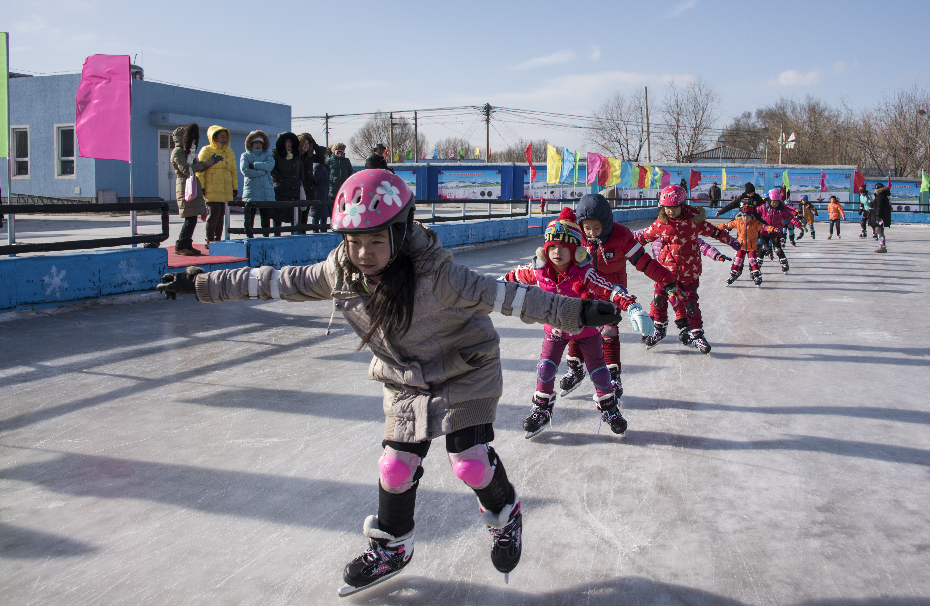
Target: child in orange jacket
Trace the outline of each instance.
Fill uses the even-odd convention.
[[[757,287],[761,285],[761,271],[756,255],[756,250],[760,233],[781,235],[782,230],[766,224],[755,217],[755,209],[750,203],[741,207],[741,212],[732,221],[719,225],[718,229],[726,231],[736,228],[738,235],[738,239],[741,249],[736,252],[731,269],[731,273],[726,285],[731,285],[741,275],[745,257],[749,257],[750,269],[750,275]]]
[[[845,212],[838,200],[837,196],[831,196],[827,209],[830,221],[830,233],[827,239],[832,239],[833,230],[835,224],[838,240],[840,237],[840,225],[841,217],[845,220]]]

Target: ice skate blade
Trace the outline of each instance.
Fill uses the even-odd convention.
[[[509,573],[504,573],[504,582],[505,584],[509,584]]]
[[[560,390],[559,395],[561,397],[563,397],[571,393],[577,389],[584,381],[582,380],[572,388],[565,390]]]
[[[526,431],[524,438],[527,439],[534,437],[549,427],[550,423],[547,423],[547,424],[541,427],[534,432],[532,432]]]
[[[346,584],[338,590],[339,597],[346,597],[370,588],[383,582],[402,572],[403,568],[401,568],[369,584],[360,587],[356,587]]]

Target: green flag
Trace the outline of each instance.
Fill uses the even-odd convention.
[[[9,67],[8,56],[8,33],[2,32],[0,35],[0,70],[3,70],[0,74],[0,157],[8,157],[9,147],[9,125],[8,121],[9,117],[8,80]]]
[[[406,150],[406,159],[409,159],[407,160],[413,159],[413,152],[410,150]]]
[[[789,178],[787,170],[784,170],[782,174],[782,183],[785,187],[786,189],[790,188],[790,185]]]
[[[920,190],[922,192],[926,192],[930,191],[930,174],[923,172],[922,176],[922,180]]]
[[[574,180],[573,187],[577,187],[578,181],[578,171],[579,167],[580,151],[576,151],[574,159]]]

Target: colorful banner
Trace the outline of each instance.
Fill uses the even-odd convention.
[[[547,144],[547,169],[546,173],[547,177],[546,183],[550,184],[557,184],[561,173],[562,159],[558,149],[552,146]]]
[[[829,172],[819,169],[789,169],[784,170],[776,169],[773,173],[772,187],[778,187],[788,181],[792,201],[798,201],[801,195],[808,195],[810,201],[826,203],[834,194],[841,203],[846,203],[850,201],[850,189],[852,185],[853,172]]]
[[[895,205],[894,210],[898,211],[897,204],[903,202],[908,202],[917,203],[920,198],[920,191],[921,181],[917,180],[909,181],[892,181],[892,185],[890,193],[890,199],[893,205]],[[870,193],[874,193],[874,182],[867,182]]]
[[[416,185],[417,181],[416,176],[416,170],[395,169],[395,174],[403,180],[405,184],[409,187],[412,192],[416,192]]]
[[[76,97],[75,132],[78,143],[79,157],[131,161],[130,137],[131,119],[131,85],[128,55],[98,55],[87,57],[82,70],[82,77]]]
[[[9,34],[5,32],[0,32],[0,70],[2,70],[2,74],[0,74],[0,157],[8,157],[9,147],[9,124],[8,122],[9,114],[8,76],[9,72],[8,47]]]
[[[585,165],[579,165],[578,185],[568,184],[556,184],[548,183],[547,176],[547,168],[538,168],[537,178],[536,182],[531,182],[528,168],[524,171],[524,188],[523,199],[562,200],[579,199],[584,195],[591,192],[590,187],[585,184],[587,172]]]
[[[440,199],[468,199],[479,200],[483,198],[492,200],[501,198],[501,171],[497,169],[469,169],[459,170],[440,170],[438,174],[438,195]]]

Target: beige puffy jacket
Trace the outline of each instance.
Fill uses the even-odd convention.
[[[384,383],[385,439],[403,442],[425,441],[469,426],[493,422],[502,389],[499,337],[488,315],[492,310],[507,315],[518,314],[525,323],[546,323],[571,333],[581,332],[582,300],[548,293],[536,287],[500,282],[493,276],[481,275],[453,261],[452,253],[443,248],[436,233],[415,222],[410,239],[413,260],[418,274],[412,327],[392,345],[381,332],[369,341],[373,355],[368,378]],[[324,261],[311,266],[226,270],[197,275],[196,292],[199,301],[208,302],[249,299],[250,275],[254,277],[253,294],[263,300],[278,297],[292,302],[335,299],[348,324],[359,336],[365,333],[370,322],[366,307],[368,296],[359,294],[353,284],[361,278],[350,266],[342,243]]]

